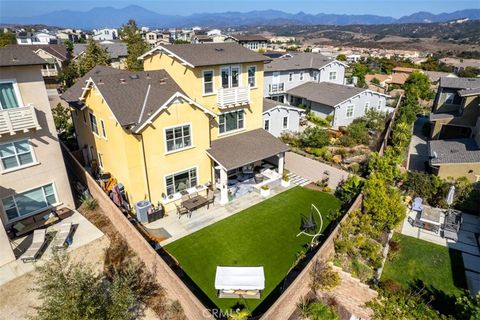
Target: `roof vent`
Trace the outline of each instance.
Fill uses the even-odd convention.
[[[438,156],[437,152],[434,151],[433,154],[433,158],[436,159],[438,158]]]
[[[97,83],[99,85],[105,84],[104,83],[102,79],[101,79],[99,79]]]
[[[220,52],[224,51],[224,49],[222,48],[215,48],[215,51]]]
[[[452,148],[451,153],[457,153],[460,151],[457,149],[453,149]]]
[[[149,74],[148,72],[146,75],[146,79],[151,79],[150,75]]]
[[[125,84],[125,82],[126,84],[125,79],[121,78],[120,81],[120,83]]]
[[[139,75],[137,74],[133,74],[135,75],[130,75],[130,79],[139,79]]]
[[[161,78],[159,82],[161,84],[166,84],[166,82],[167,78],[165,77],[163,78]]]

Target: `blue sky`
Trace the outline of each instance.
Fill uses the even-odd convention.
[[[212,1],[198,0],[183,1],[149,0],[128,1],[102,0],[98,1],[84,0],[54,0],[42,1],[22,0],[10,1],[0,0],[0,16],[33,16],[52,11],[66,9],[82,11],[86,11],[94,7],[102,6],[123,7],[132,4],[140,5],[150,10],[165,14],[173,14],[188,15],[193,13],[235,11],[243,11],[273,9],[296,13],[302,11],[309,13],[368,14],[398,17],[420,11],[428,11],[434,13],[449,12],[469,8],[480,8],[480,0],[274,0],[242,0],[216,0]]]

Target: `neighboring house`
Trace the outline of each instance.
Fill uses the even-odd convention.
[[[367,74],[365,77],[365,81],[368,83],[372,83],[374,78],[375,79],[379,80],[379,84],[383,87],[388,89],[389,84],[390,85],[403,85],[406,81],[408,79],[409,75],[408,73],[404,73],[398,72],[400,73],[395,73],[390,75],[382,74]]]
[[[354,63],[359,62],[362,58],[362,56],[358,54],[350,54],[346,56],[347,62],[350,63]]]
[[[446,139],[469,138],[474,134],[474,129],[477,125],[478,119],[480,116],[480,78],[463,78],[441,77],[430,118],[432,123],[431,136],[432,139]]]
[[[18,232],[25,226],[29,224],[32,216],[43,212],[48,219],[49,212],[59,206],[75,207],[55,127],[45,86],[41,72],[44,60],[37,56],[30,48],[22,46],[9,46],[0,49],[0,209],[0,217],[3,227],[0,227],[0,266],[15,259],[6,231],[10,231],[13,226]]]
[[[450,58],[443,58],[439,61],[448,65],[452,65],[454,70],[454,73],[457,73],[464,69],[468,67],[480,68],[480,59],[470,59]]]
[[[305,110],[298,108],[269,99],[265,98],[263,101],[263,128],[268,132],[277,137],[279,137],[282,133],[291,132],[298,132],[300,125],[300,119]]]
[[[118,39],[118,31],[115,29],[110,29],[106,28],[104,29],[100,29],[98,30],[94,29],[92,38],[97,41],[103,41],[105,40],[110,41]]]
[[[444,77],[448,77],[457,78],[457,76],[453,73],[444,72],[432,71],[423,71],[424,74],[428,76],[430,83],[437,85],[439,84],[440,78]]]
[[[158,45],[165,44],[169,44],[170,42],[170,33],[166,32],[158,31],[147,31],[142,33],[142,37],[150,46],[152,48]]]
[[[291,105],[298,105],[302,104],[311,110],[315,114],[323,118],[330,116],[333,117],[332,127],[336,128],[349,125],[355,119],[364,116],[369,109],[374,109],[378,111],[385,112],[389,111],[386,104],[389,96],[366,89],[326,82],[308,82],[287,91],[288,100]]]
[[[107,50],[110,58],[110,65],[115,68],[120,69],[126,69],[126,59],[128,55],[127,47],[125,43],[119,42],[115,42],[105,41],[103,42],[99,42],[98,44]],[[74,51],[73,49],[74,60],[75,60],[82,56],[85,51],[87,44],[74,44]]]
[[[262,36],[258,35],[231,35],[224,40],[225,42],[232,41],[236,42],[249,49],[255,51],[259,52],[260,51],[266,51],[269,41],[268,39]]]
[[[57,40],[56,36],[47,33],[41,32],[36,33],[28,32],[21,32],[17,34],[16,38],[17,40],[17,44],[23,45],[27,45],[56,44]]]
[[[264,96],[282,102],[286,102],[286,92],[291,89],[307,82],[330,82],[344,85],[345,71],[346,64],[342,62],[324,56],[320,54],[313,53],[289,52],[278,58],[273,59],[265,65],[264,82]]]
[[[140,57],[144,62],[144,72],[132,72],[97,66],[65,93],[62,97],[74,108],[73,119],[79,144],[84,151],[85,165],[96,159],[103,172],[109,172],[124,186],[131,204],[147,199],[155,204],[160,203],[168,212],[181,202],[183,194],[202,192],[208,187],[215,189],[220,204],[229,202],[229,193],[240,181],[240,173],[262,167],[267,163],[278,172],[283,173],[284,153],[290,149],[276,138],[262,129],[263,97],[263,70],[265,57],[236,44],[177,44],[156,47]],[[281,173],[272,173],[272,177],[281,177]]]

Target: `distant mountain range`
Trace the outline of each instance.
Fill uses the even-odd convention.
[[[188,16],[172,15],[163,15],[136,5],[132,5],[119,9],[108,7],[97,7],[85,12],[68,10],[54,11],[50,13],[29,17],[0,17],[0,24],[43,24],[53,26],[89,29],[107,27],[119,27],[130,19],[135,19],[139,25],[144,26],[163,28],[170,27],[190,27],[194,26],[211,27],[257,26],[304,25],[344,25],[361,24],[366,25],[403,23],[419,23],[442,22],[465,18],[472,20],[480,20],[480,9],[469,9],[447,13],[434,14],[427,12],[419,12],[397,19],[385,16],[369,15],[321,14],[311,14],[300,12],[295,14],[274,10],[243,12],[206,13],[193,14]]]

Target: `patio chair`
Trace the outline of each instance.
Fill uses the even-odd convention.
[[[59,228],[59,229],[53,241],[52,246],[52,250],[58,250],[65,249],[68,245],[68,238],[70,235],[72,227],[72,223],[63,223]]]
[[[183,195],[181,197],[181,201],[183,202],[189,199],[190,197],[190,195],[188,194]]]
[[[208,190],[207,193],[207,209],[209,209],[209,205],[211,204],[213,205],[215,198],[214,192],[212,190]]]
[[[28,262],[32,262],[36,261],[40,252],[46,243],[46,229],[36,229],[38,230],[34,230],[32,243],[25,253],[21,256],[21,260],[25,263]]]
[[[190,214],[190,213],[185,207],[177,205],[178,204],[175,204],[179,218],[180,220],[180,217],[184,214]]]
[[[418,197],[415,197],[412,204],[412,210],[414,211],[421,212],[423,211],[423,207],[422,202],[423,202],[422,198]]]

